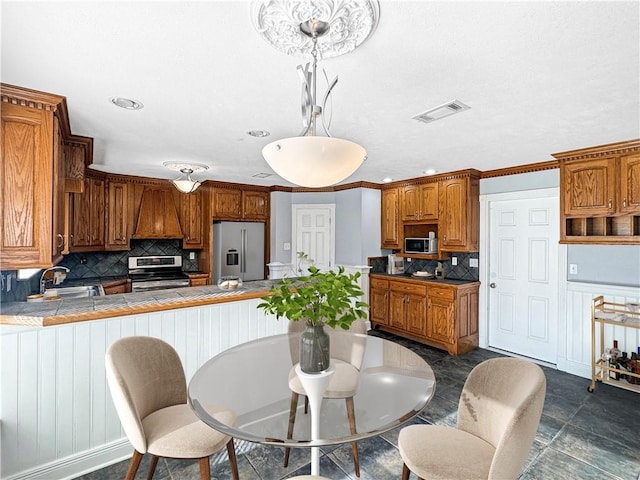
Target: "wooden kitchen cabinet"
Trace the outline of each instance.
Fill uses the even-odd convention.
[[[213,218],[217,220],[250,220],[263,221],[268,220],[270,214],[269,199],[269,192],[242,189],[224,188],[214,187],[212,196],[213,200]]]
[[[127,182],[107,180],[106,225],[107,223],[106,234],[105,249],[110,250],[129,250],[130,233],[128,227],[131,214],[129,207],[129,190]]]
[[[369,298],[371,322],[377,324],[382,324],[387,325],[389,322],[388,311],[389,313],[389,281],[385,279],[371,278],[370,281],[370,300]]]
[[[105,183],[102,178],[88,177],[84,181],[85,184],[83,193],[74,193],[72,204],[72,229],[70,247],[70,251],[75,252],[98,251],[105,249]]]
[[[473,282],[456,285],[445,284],[437,281],[398,279],[384,275],[371,274],[370,279],[370,320],[373,328],[377,328],[445,350],[454,356],[472,350],[478,346],[478,298],[479,282]]]
[[[186,273],[189,278],[189,286],[192,287],[200,286],[204,286],[208,285],[209,281],[209,273],[203,273],[197,272],[199,273]]]
[[[554,154],[560,162],[561,243],[610,244],[640,244],[640,140],[631,141]]]
[[[403,240],[402,232],[400,226],[400,193],[398,187],[382,190],[381,195],[381,248],[392,249],[401,249]]]
[[[427,338],[433,346],[439,346],[445,349],[452,355],[456,355],[470,351],[478,346],[478,294],[479,284],[475,283],[456,287],[444,286],[429,286],[428,290],[427,319]]]
[[[270,213],[269,208],[269,192],[257,191],[243,190],[242,195],[242,203],[243,207],[242,212],[242,218],[246,220],[268,220]]]
[[[217,188],[213,188],[213,214],[215,219],[223,219],[238,220],[242,218],[242,191],[240,190]]]
[[[597,160],[570,162],[565,163],[562,168],[564,199],[564,214],[568,216],[588,216],[613,214],[616,210],[616,157],[609,157]]]
[[[439,231],[439,251],[460,252],[474,252],[479,250],[479,179],[474,176],[465,176],[442,181],[439,185],[439,217],[438,221]]]
[[[201,249],[204,247],[203,240],[203,216],[202,212],[203,204],[203,190],[199,189],[189,194],[181,194],[180,199],[180,219],[182,230],[184,236],[183,241],[183,249]]]
[[[131,280],[127,279],[123,279],[119,280],[115,280],[103,283],[102,285],[105,295],[121,294],[126,293],[131,293]]]
[[[64,97],[1,84],[0,89],[2,100],[1,116],[2,140],[0,148],[0,190],[2,194],[0,201],[0,261],[3,270],[30,268],[48,268],[61,259],[61,252],[65,241],[57,235],[64,235],[64,216],[61,212],[65,204],[60,188],[61,177],[60,166],[59,144],[54,127],[54,111],[64,108]]]
[[[402,217],[403,222],[425,222],[437,220],[439,215],[439,206],[438,208],[439,197],[438,193],[439,187],[437,182],[421,184],[407,186],[402,189],[402,199],[401,203]]]
[[[389,325],[399,329],[403,329],[412,334],[424,336],[426,332],[426,285],[416,284],[410,282],[398,281],[393,280],[389,282],[389,316],[390,320]]]

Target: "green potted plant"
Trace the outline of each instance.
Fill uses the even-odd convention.
[[[329,336],[324,330],[324,325],[334,328],[339,327],[347,331],[356,319],[367,317],[368,304],[359,300],[363,293],[357,282],[361,275],[360,273],[346,274],[342,266],[337,270],[321,271],[313,265],[308,268],[308,275],[292,279],[285,278],[272,288],[269,295],[262,298],[262,302],[257,306],[269,314],[275,314],[277,319],[284,317],[291,321],[306,321],[306,328],[300,339],[300,366],[304,373],[318,373],[329,367]]]

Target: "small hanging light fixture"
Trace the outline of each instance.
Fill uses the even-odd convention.
[[[302,110],[304,127],[299,136],[278,140],[265,146],[262,151],[263,156],[272,169],[285,180],[304,187],[321,187],[333,185],[345,179],[355,172],[367,158],[367,152],[363,147],[349,140],[332,137],[329,132],[331,118],[326,118],[325,107],[333,89],[337,83],[338,77],[329,82],[327,76],[328,87],[321,105],[316,104],[317,53],[317,38],[329,31],[329,23],[316,19],[312,19],[301,23],[299,27],[301,32],[311,38],[313,45],[312,52],[313,64],[307,63],[304,68],[299,64],[297,68],[302,80]],[[326,136],[317,136],[317,123],[320,119]]]
[[[167,168],[181,172],[182,176],[177,179],[172,180],[172,182],[179,191],[186,194],[192,193],[200,187],[201,182],[193,180],[191,176],[194,172],[199,172],[207,170],[209,167],[203,164],[188,164],[180,162],[164,162],[163,165]]]

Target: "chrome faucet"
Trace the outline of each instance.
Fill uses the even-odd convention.
[[[57,270],[63,270],[68,273],[70,270],[69,268],[62,266],[56,266],[49,268],[45,269],[41,275],[40,282],[40,294],[44,294],[46,288],[46,284],[47,280],[44,278],[47,273],[50,272]]]

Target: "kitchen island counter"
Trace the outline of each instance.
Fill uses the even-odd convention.
[[[259,280],[244,283],[239,290],[225,290],[215,286],[190,287],[92,297],[77,299],[48,300],[40,302],[7,302],[0,305],[0,325],[35,326],[50,326],[129,315],[207,305],[259,298],[268,294],[271,287],[279,282],[279,280]]]

